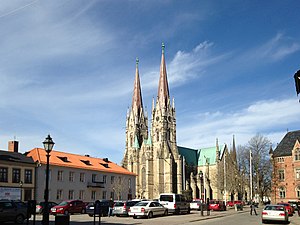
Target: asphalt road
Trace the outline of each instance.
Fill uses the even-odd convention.
[[[251,216],[249,212],[249,207],[245,207],[243,211],[235,211],[233,208],[223,212],[211,212],[209,216],[205,212],[205,216],[202,217],[198,211],[192,211],[191,214],[183,215],[171,215],[163,217],[157,217],[150,219],[134,219],[131,217],[102,217],[99,224],[99,218],[96,218],[95,225],[124,225],[128,224],[135,225],[192,225],[200,224],[211,225],[253,225],[262,224],[260,215],[261,213],[261,208],[258,209],[258,216],[253,215]],[[89,217],[87,214],[82,215],[78,214],[79,215],[70,215],[70,225],[94,225],[93,217]],[[300,217],[295,213],[294,216],[290,218],[290,225],[300,225]],[[42,216],[37,214],[35,225],[41,225]],[[50,225],[65,225],[63,224],[55,224],[55,217],[50,215]],[[29,225],[34,225],[33,220],[29,221]],[[7,223],[7,225],[12,225],[15,223]]]

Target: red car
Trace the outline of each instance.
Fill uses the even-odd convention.
[[[79,200],[71,200],[67,201],[64,201],[57,205],[51,208],[51,214],[55,215],[60,214],[64,214],[66,215],[74,213],[80,213],[84,214],[86,211],[86,205],[83,201]]]
[[[215,211],[226,211],[226,206],[224,201],[220,200],[211,200],[209,203],[209,209]]]
[[[293,216],[294,210],[294,209],[289,203],[281,202],[276,204],[279,205],[283,205],[286,209],[288,213],[289,216]]]

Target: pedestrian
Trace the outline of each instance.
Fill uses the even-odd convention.
[[[113,207],[114,203],[115,202],[111,199],[109,202],[109,206],[108,217],[112,216]]]
[[[250,214],[251,216],[254,210],[255,215],[257,215],[256,209],[254,208],[256,208],[255,203],[256,202],[252,202],[250,206],[251,211],[250,209]]]

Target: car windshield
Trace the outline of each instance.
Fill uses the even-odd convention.
[[[148,204],[148,202],[140,202],[135,205],[136,206],[147,206]]]
[[[68,205],[68,202],[66,201],[64,201],[60,203],[59,206],[64,206]]]
[[[164,201],[173,202],[173,195],[161,195],[160,197],[160,201]]]
[[[265,210],[273,210],[280,211],[284,211],[284,207],[280,206],[267,206],[266,205]]]
[[[114,206],[118,206],[116,207],[120,206],[124,206],[124,202],[116,202]]]

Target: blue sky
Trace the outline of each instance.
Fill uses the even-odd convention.
[[[156,98],[157,93],[162,41],[166,46],[165,53],[169,83],[170,95],[175,98],[177,126],[177,145],[193,148],[200,148],[213,146],[217,137],[220,143],[231,145],[233,134],[237,145],[245,145],[257,132],[269,138],[276,147],[286,132],[300,129],[300,106],[296,94],[293,74],[300,69],[300,16],[299,12],[300,2],[295,0],[277,1],[245,1],[229,0],[225,1],[197,0],[178,1],[74,0],[28,1],[12,0],[1,2],[0,9],[0,142],[0,149],[7,149],[7,142],[16,138],[20,143],[20,151],[24,152],[36,147],[42,147],[42,142],[49,132],[56,143],[55,150],[83,154],[89,154],[96,157],[107,157],[117,163],[121,163],[125,146],[125,122],[127,108],[131,106],[135,69],[135,60],[138,56],[143,100],[150,116],[152,97]]]

